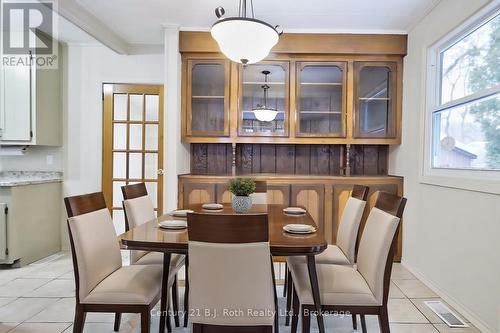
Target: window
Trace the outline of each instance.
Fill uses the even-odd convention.
[[[498,170],[500,170],[500,12],[498,8],[493,14],[481,19],[464,31],[431,50],[432,63],[436,64],[433,77],[437,83],[433,92],[430,103],[431,138],[430,143],[431,149],[430,164],[432,169]]]

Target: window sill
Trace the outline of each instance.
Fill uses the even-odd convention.
[[[500,195],[500,172],[477,171],[461,170],[433,170],[433,174],[423,175],[420,178],[420,183],[429,185],[459,189],[469,191],[479,192],[491,194]],[[486,174],[491,174],[495,174],[491,178]],[[448,175],[443,175],[444,172]]]

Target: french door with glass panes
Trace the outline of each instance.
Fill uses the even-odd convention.
[[[124,215],[122,204],[123,197],[120,186],[142,182],[146,184],[148,193],[158,214],[162,214],[163,192],[163,85],[107,84],[103,84],[103,164],[102,189],[108,206],[113,216],[113,220],[117,233],[121,233],[125,230]]]

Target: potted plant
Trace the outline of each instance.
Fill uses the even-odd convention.
[[[249,194],[255,193],[256,185],[254,180],[249,178],[237,178],[230,180],[229,185],[229,190],[234,196],[232,200],[232,207],[236,213],[243,213],[247,211],[251,208],[252,204],[252,199]]]

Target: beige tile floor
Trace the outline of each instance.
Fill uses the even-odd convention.
[[[67,253],[61,253],[22,268],[0,269],[0,333],[71,333],[74,310],[74,285],[71,258]],[[480,331],[472,327],[465,329],[449,329],[423,302],[430,299],[438,299],[437,295],[399,264],[395,264],[393,269],[389,304],[389,317],[391,324],[391,332],[396,333],[472,333]],[[114,314],[95,314],[87,315],[85,333],[113,333]],[[325,321],[328,332],[353,332],[350,317],[326,317]],[[120,332],[133,333],[140,332],[138,315],[128,314],[123,316]],[[373,333],[379,332],[377,317],[367,316],[368,332]],[[153,316],[151,332],[158,332],[158,318]],[[289,333],[291,329],[283,325],[285,319],[281,318],[280,332]],[[189,329],[177,328],[173,332],[189,332]],[[280,297],[280,308],[284,308],[284,299]],[[311,332],[317,332],[314,319]],[[179,294],[183,295],[182,288]]]

